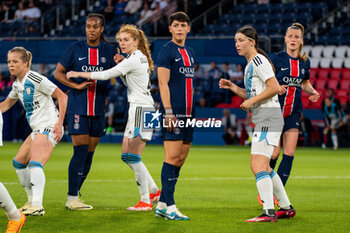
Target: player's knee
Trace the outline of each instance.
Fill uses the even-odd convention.
[[[129,153],[122,153],[121,156],[121,160],[126,163],[129,163],[128,154]]]

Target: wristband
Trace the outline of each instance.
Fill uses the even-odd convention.
[[[173,114],[173,113],[172,109],[166,109],[165,112],[167,114]]]

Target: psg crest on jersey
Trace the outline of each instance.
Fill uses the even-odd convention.
[[[302,68],[301,72],[304,76],[305,73],[305,70],[303,69]]]
[[[106,62],[106,58],[105,57],[101,57],[101,62],[104,63]]]

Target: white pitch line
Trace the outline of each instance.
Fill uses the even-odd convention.
[[[220,180],[224,181],[231,180],[252,180],[255,178],[253,177],[206,177],[208,178],[203,177],[199,178],[200,177],[196,177],[192,178],[181,178],[178,180],[187,181],[206,181],[215,180],[213,181]],[[89,180],[89,179],[85,182],[92,183],[116,183],[131,182],[135,182],[135,179],[95,179]],[[291,179],[342,179],[350,179],[350,176],[294,176],[296,177],[291,177]],[[50,179],[45,182],[48,183],[66,183],[69,181],[65,180],[53,179]],[[4,184],[10,185],[15,184],[19,184],[19,182],[12,179],[11,181],[7,181],[1,182]]]

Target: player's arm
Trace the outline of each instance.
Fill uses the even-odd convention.
[[[68,79],[81,77],[81,78],[97,80],[106,80],[117,77],[123,75],[117,65],[107,70],[98,72],[79,72],[71,71],[67,73],[67,77]]]
[[[303,91],[304,91],[311,95],[309,98],[312,102],[317,102],[320,97],[319,93],[313,88],[309,80],[304,80],[301,85]]]
[[[51,96],[54,98],[56,98],[58,100],[59,112],[59,118],[54,128],[53,133],[57,134],[56,135],[55,139],[56,141],[60,139],[62,135],[62,127],[64,120],[65,115],[67,106],[67,102],[68,98],[66,94],[64,93],[57,87],[54,91]]]
[[[10,109],[18,100],[19,99],[12,99],[8,97],[4,100],[4,101],[0,103],[0,111],[3,113]]]
[[[57,80],[61,83],[71,88],[81,90],[86,88],[93,83],[90,82],[86,82],[80,83],[81,84],[71,81],[66,75],[66,69],[62,64],[58,63],[55,70],[54,77]]]
[[[221,87],[219,88],[228,89],[230,90],[239,96],[244,99],[248,99],[248,97],[245,89],[239,87],[233,83],[229,80],[225,79],[220,79],[219,86]]]
[[[258,95],[255,96],[243,102],[240,107],[244,110],[249,110],[254,104],[271,98],[280,92],[280,86],[276,78],[275,77],[271,77],[265,81],[265,83],[267,86],[265,90]]]
[[[172,122],[176,121],[176,119],[173,114],[170,98],[170,92],[168,84],[170,79],[170,69],[163,67],[158,67],[157,71],[158,77],[159,87],[161,98],[164,108],[166,112],[166,120],[165,118],[166,125],[170,126],[170,127],[166,129],[169,131],[173,131],[174,129],[173,125],[170,122],[169,124],[170,120]]]

